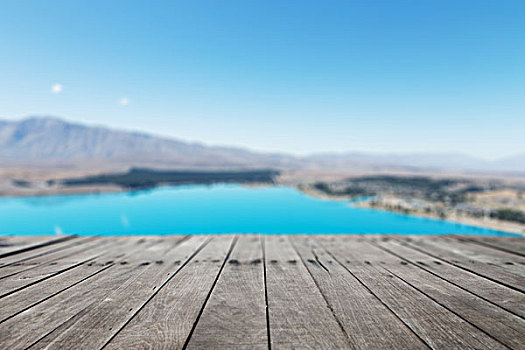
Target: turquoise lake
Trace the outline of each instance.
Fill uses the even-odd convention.
[[[292,188],[284,187],[247,187],[236,185],[215,185],[211,186],[189,186],[167,187],[122,193],[0,198],[0,235],[38,235],[61,234],[94,235],[152,235],[220,233],[307,234],[337,234],[341,233],[362,234],[372,233],[393,234],[459,234],[513,236],[502,232],[443,221],[416,217],[377,210],[352,207],[350,202],[317,199]]]

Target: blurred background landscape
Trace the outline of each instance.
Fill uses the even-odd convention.
[[[98,126],[93,127],[48,117],[35,117],[13,122],[5,121],[0,124],[0,157],[2,161],[0,194],[10,196],[123,191],[131,189],[149,188],[164,185],[228,183],[269,184],[293,186],[308,194],[323,198],[346,199],[369,197],[374,199],[355,204],[360,206],[445,219],[512,232],[521,232],[525,226],[525,156],[521,155],[493,161],[486,161],[458,154],[392,154],[376,155],[363,153],[331,154],[315,154],[307,156],[295,156],[290,154],[255,152],[245,148],[219,147],[154,136],[138,132],[127,132]]]
[[[156,1],[151,3],[88,1],[21,1],[3,2],[0,17],[0,195],[9,197],[58,194],[116,192],[167,185],[229,183],[288,186],[324,200],[368,198],[353,205],[441,219],[517,233],[525,233],[525,38],[523,7],[517,0],[480,4],[474,1],[406,2],[331,2],[243,3],[234,1],[187,3]]]

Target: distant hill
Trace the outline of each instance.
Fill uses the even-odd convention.
[[[145,165],[171,166],[191,168],[210,167],[230,168],[249,167],[289,167],[295,158],[289,156],[257,153],[238,148],[210,147],[195,143],[188,143],[172,139],[157,137],[145,133],[120,131],[102,127],[94,127],[68,122],[54,118],[30,118],[14,122],[0,121],[0,161],[9,164],[32,165],[47,164],[76,165],[97,163],[101,164],[108,163],[134,166]]]
[[[504,158],[494,162],[497,168],[504,169],[512,170],[525,171],[525,153],[518,155]]]
[[[307,157],[309,161],[320,166],[327,167],[333,166],[342,167],[349,164],[359,165],[362,167],[368,167],[385,169],[397,169],[416,170],[431,169],[475,171],[508,172],[521,172],[525,171],[525,163],[518,160],[525,158],[525,155],[494,161],[488,161],[473,157],[461,154],[433,154],[429,153],[387,154],[345,153],[339,154],[325,154],[315,155]]]
[[[362,153],[321,154],[304,157],[298,157],[290,155],[254,152],[242,148],[209,146],[197,143],[190,143],[170,138],[159,137],[144,133],[123,131],[68,122],[55,118],[35,117],[17,121],[0,121],[0,163],[9,166],[71,166],[78,167],[96,165],[157,167],[195,169],[202,168],[236,169],[241,168],[272,168],[281,170],[292,169],[331,170],[360,169],[364,170],[385,169],[411,170],[440,169],[525,172],[525,154],[490,162],[459,154],[393,154],[377,155]]]

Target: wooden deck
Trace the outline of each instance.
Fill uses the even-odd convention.
[[[0,349],[44,348],[65,349],[304,349],[525,349],[525,239],[513,238],[386,236],[274,236],[239,235],[205,236],[189,236],[115,238],[57,237],[0,237]]]

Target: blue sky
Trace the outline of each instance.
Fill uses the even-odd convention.
[[[0,4],[0,119],[17,119],[31,115],[52,115],[75,121],[138,130],[211,144],[245,146],[256,150],[298,153],[360,151],[380,153],[401,152],[463,153],[486,158],[494,158],[525,152],[525,1],[420,1],[244,1],[51,1],[4,0]]]

